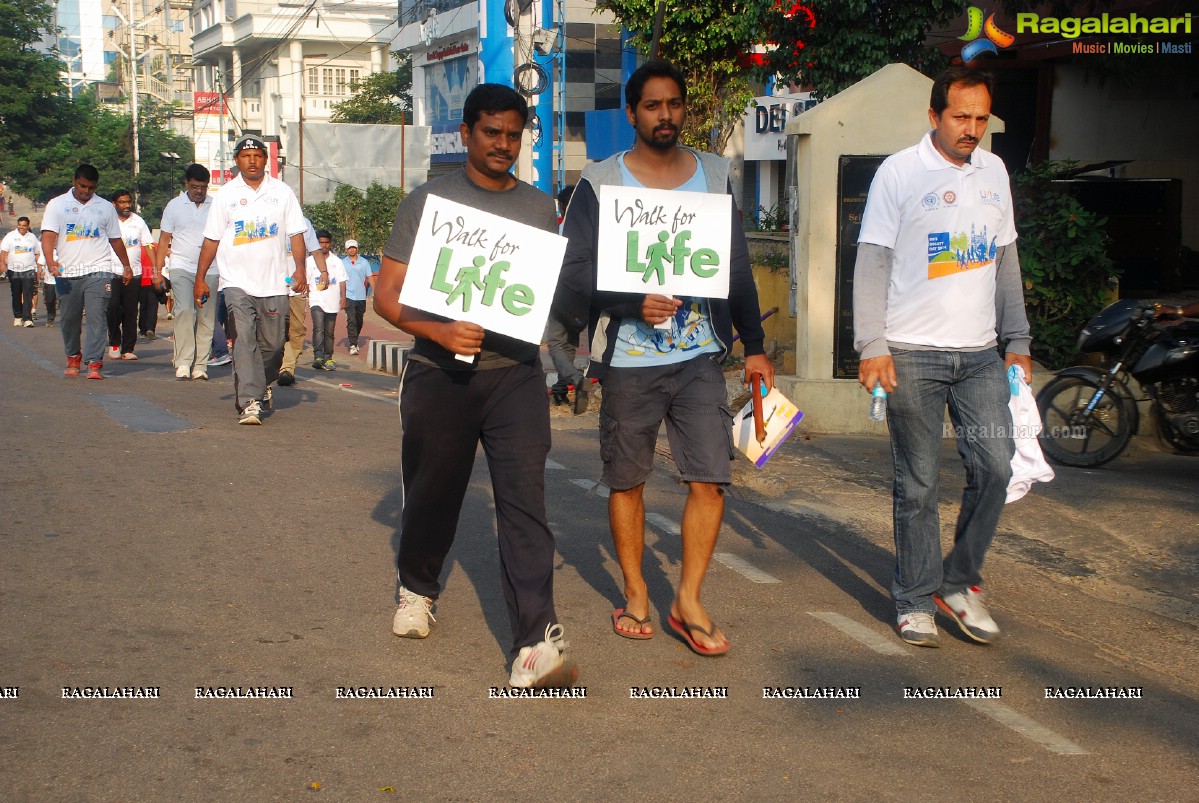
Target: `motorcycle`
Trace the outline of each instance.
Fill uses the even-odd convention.
[[[1078,340],[1079,353],[1101,352],[1105,368],[1078,365],[1059,371],[1036,396],[1043,426],[1039,441],[1046,456],[1055,462],[1072,467],[1097,467],[1112,460],[1122,453],[1141,424],[1138,406],[1147,402],[1161,443],[1173,452],[1199,455],[1199,321],[1184,319],[1178,323],[1166,323],[1155,318],[1156,304],[1127,299],[1115,302],[1097,314],[1083,329]],[[1133,390],[1134,380],[1140,392]]]

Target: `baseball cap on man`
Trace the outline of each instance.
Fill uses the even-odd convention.
[[[244,150],[253,149],[258,149],[266,153],[268,148],[258,136],[248,135],[238,139],[233,148],[234,157]]]
[[[345,242],[345,249],[352,248],[359,248],[358,243],[355,239],[350,239]]]

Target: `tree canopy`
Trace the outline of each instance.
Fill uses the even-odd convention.
[[[762,13],[759,31],[764,44],[773,45],[762,60],[761,74],[778,74],[786,82],[813,87],[819,97],[828,98],[891,63],[904,63],[932,77],[948,63],[940,52],[926,43],[929,31],[948,22],[966,7],[964,0],[808,0],[791,4],[774,2],[761,4],[771,6]]]
[[[121,187],[136,192],[146,222],[155,225],[165,205],[181,188],[183,168],[194,159],[194,143],[167,128],[167,109],[146,103],[139,119],[140,171],[135,185],[132,173],[132,116],[105,107],[90,90],[71,100],[60,78],[60,60],[35,49],[43,32],[53,30],[53,7],[42,0],[7,0],[0,4],[0,29],[12,35],[0,39],[0,175],[16,192],[41,202],[68,190],[76,166],[85,162],[95,165],[101,174],[100,193],[106,197]]]
[[[336,189],[333,200],[304,206],[305,214],[317,229],[328,229],[334,236],[335,243],[339,244],[348,239],[354,239],[358,241],[361,254],[378,256],[387,240],[400,202],[405,194],[402,189],[372,182],[364,193],[351,185],[343,184]]]
[[[949,21],[966,6],[962,0],[716,0],[599,0],[596,7],[607,10],[634,33],[633,44],[646,53],[651,43],[655,13],[660,2],[666,6],[658,54],[678,66],[687,77],[689,118],[682,140],[695,147],[720,153],[753,96],[772,76],[794,85],[810,87],[822,98],[835,94],[891,62],[903,62],[932,76],[945,65],[944,56],[925,44],[928,31]]]
[[[412,67],[410,59],[406,54],[396,52],[392,55],[398,60],[399,66],[396,71],[370,74],[363,80],[352,83],[350,87],[354,95],[332,106],[330,122],[367,124],[374,123],[399,125],[412,123]]]
[[[687,76],[688,116],[681,138],[684,143],[701,150],[721,152],[755,93],[742,58],[759,35],[763,0],[687,0],[683,2],[672,0],[667,6],[658,55],[674,63]],[[645,51],[649,50],[658,0],[599,0],[597,8],[611,11],[633,34],[633,44]]]

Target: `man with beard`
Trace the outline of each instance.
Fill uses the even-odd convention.
[[[602,184],[731,195],[727,160],[677,145],[686,112],[686,90],[684,76],[669,63],[653,60],[636,69],[626,85],[626,115],[637,136],[633,148],[585,169],[571,199],[562,232],[569,240],[555,305],[559,317],[577,330],[590,324],[592,361],[587,374],[601,381],[600,433],[604,483],[610,488],[609,517],[615,547],[624,577],[625,605],[612,612],[612,628],[621,637],[643,640],[652,636],[648,591],[641,567],[644,544],[644,486],[652,471],[659,427],[665,419],[672,454],[681,476],[690,486],[682,520],[682,573],[667,624],[697,655],[714,656],[727,652],[730,645],[700,601],[700,588],[714,549],[724,510],[724,490],[731,482],[732,418],[720,363],[729,352],[735,326],[745,347],[747,376],[759,372],[768,387],[773,386],[774,368],[764,353],[759,304],[735,203],[731,205],[731,273],[728,299],[601,292],[595,289],[599,226],[599,189]],[[655,326],[671,321],[671,331],[655,330]]]

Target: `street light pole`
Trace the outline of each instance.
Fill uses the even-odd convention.
[[[129,16],[128,23],[129,27],[130,65],[132,100],[132,149],[133,185],[132,189],[135,210],[140,211],[140,206],[138,200],[137,182],[139,173],[139,119],[137,69],[137,59],[133,7],[133,0],[127,0],[127,7]]]

